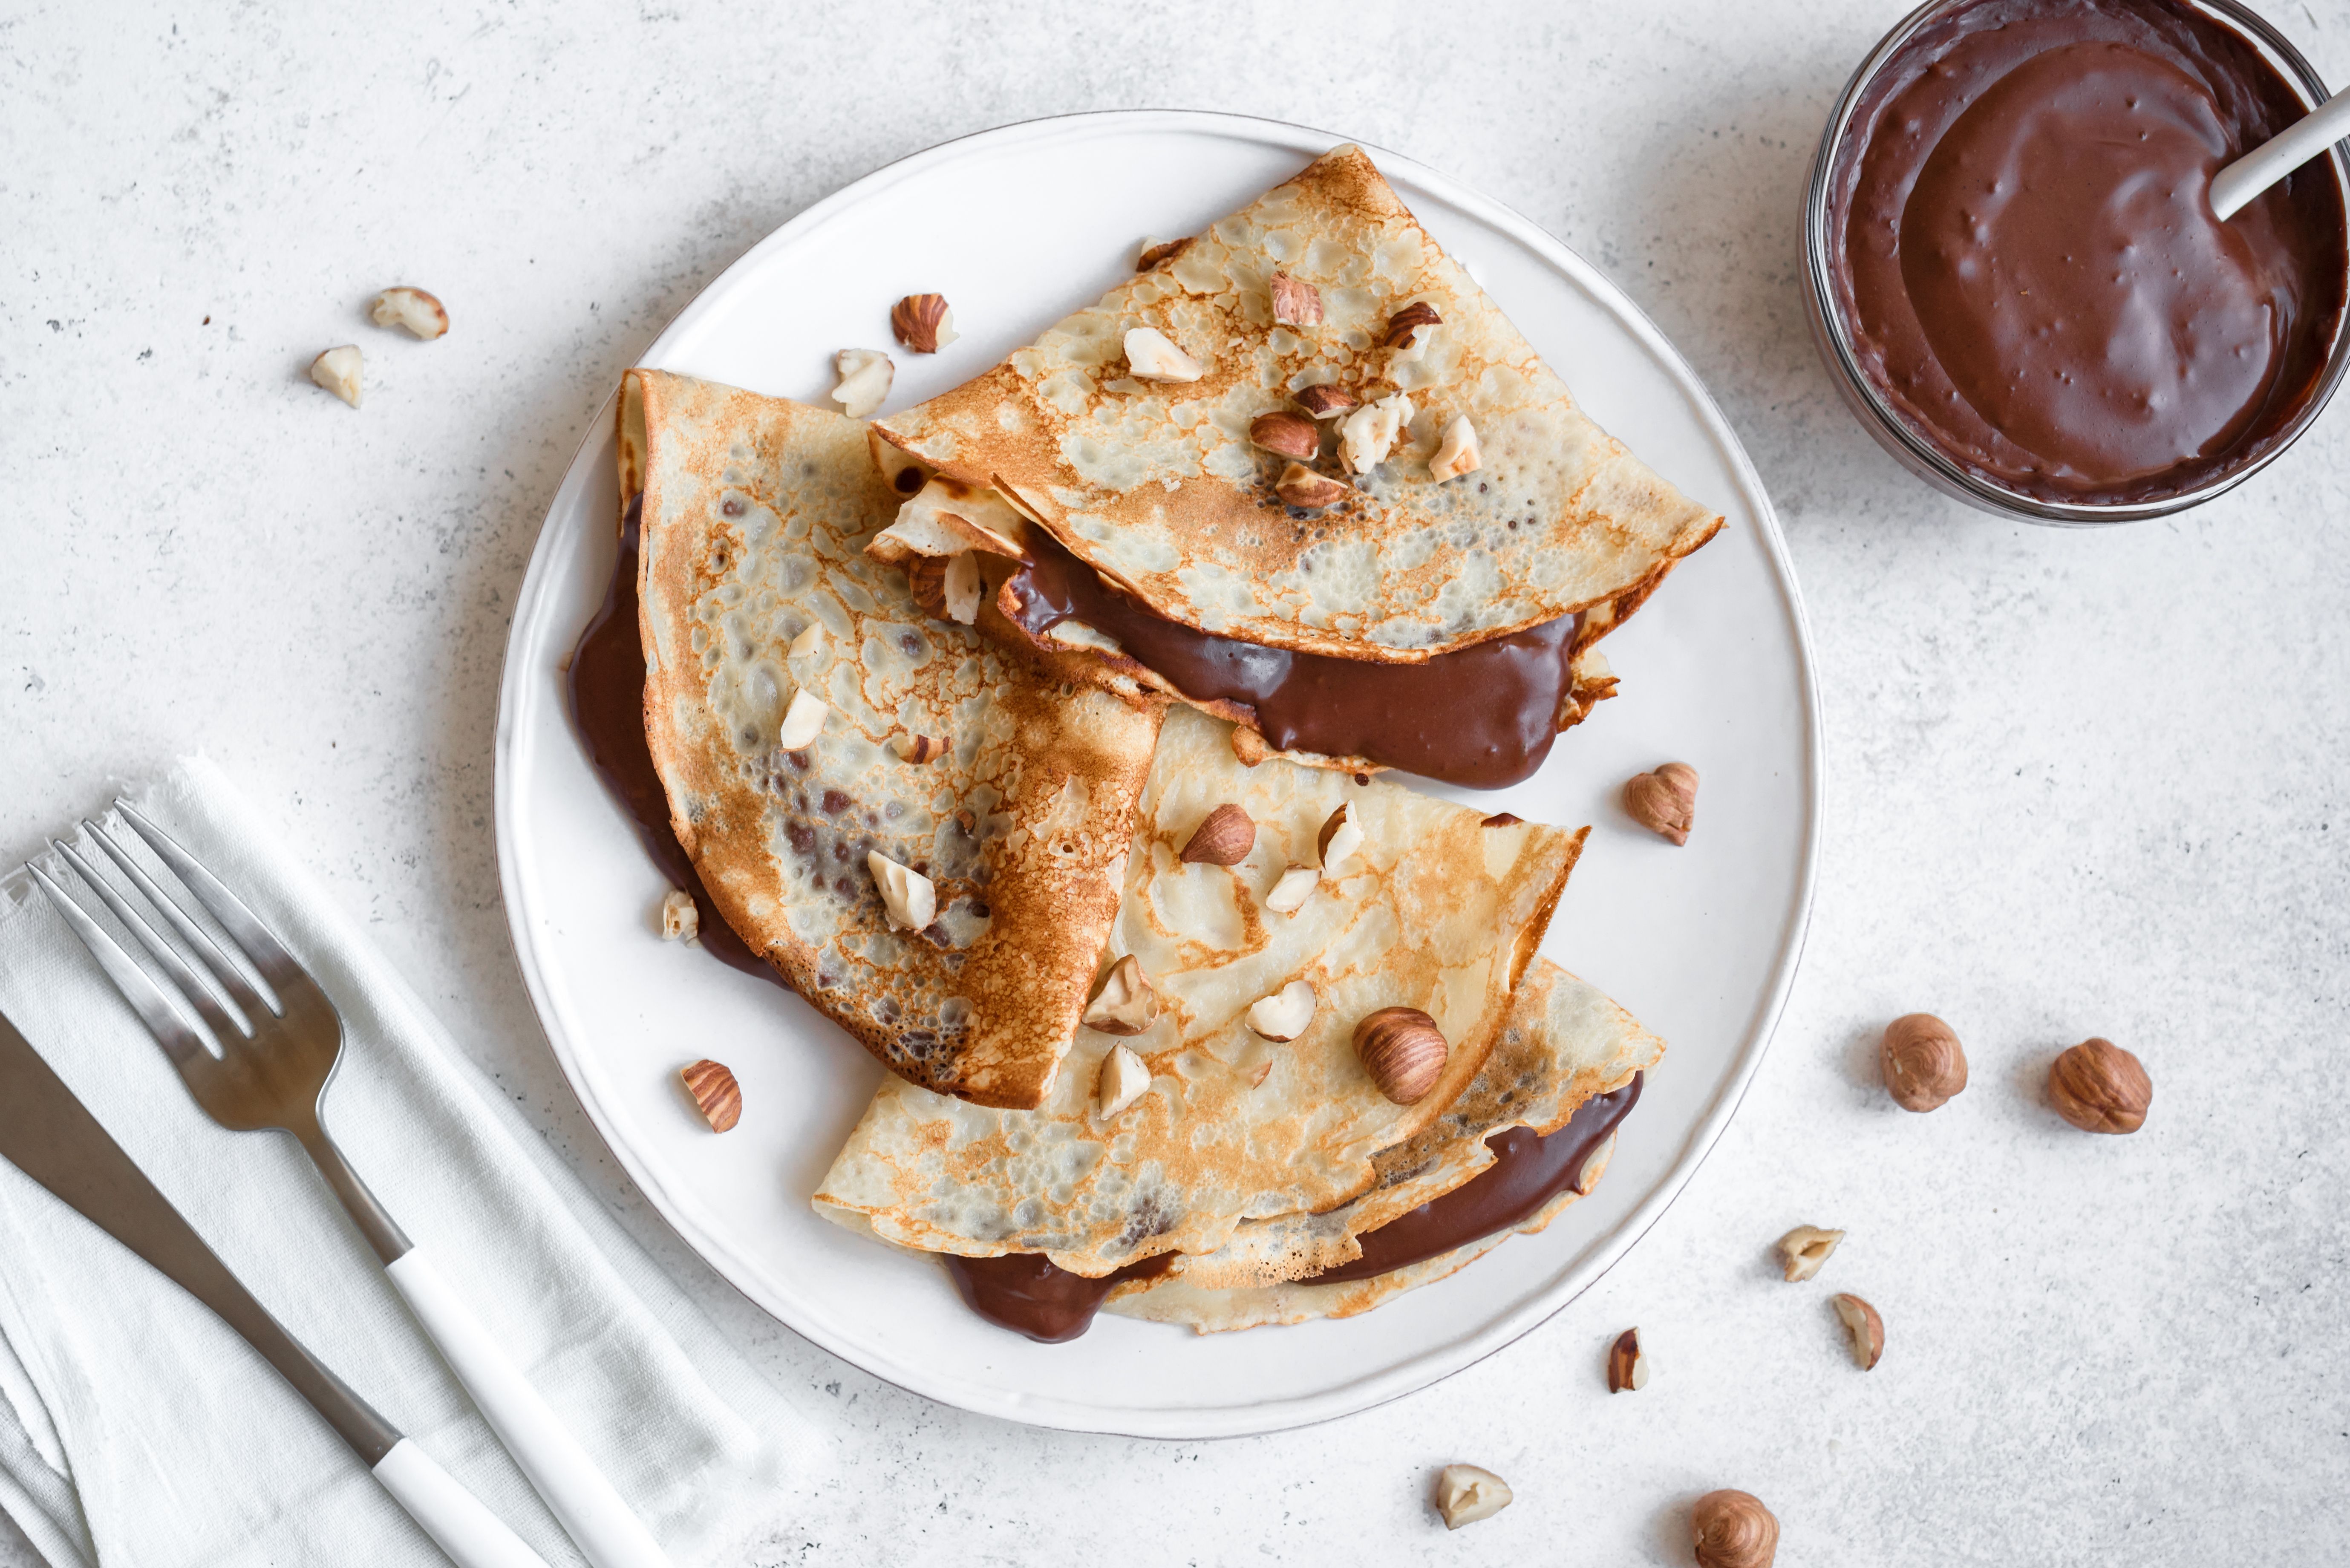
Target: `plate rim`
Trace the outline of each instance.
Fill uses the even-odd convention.
[[[1261,1403],[1147,1410],[970,1387],[869,1353],[787,1315],[725,1267],[726,1250],[694,1220],[602,1114],[555,1008],[530,932],[516,844],[518,712],[536,671],[522,647],[550,591],[549,545],[585,477],[584,461],[608,433],[617,392],[608,395],[590,420],[540,523],[516,597],[503,658],[494,742],[494,827],[509,948],[566,1085],[608,1151],[664,1224],[721,1279],[785,1329],[883,1382],[961,1410],[1054,1429],[1168,1440],[1198,1440],[1263,1434],[1339,1419],[1431,1386],[1513,1345],[1575,1302],[1646,1237],[1696,1176],[1740,1107],[1774,1037],[1802,962],[1815,900],[1826,789],[1823,722],[1813,635],[1778,515],[1748,452],[1709,389],[1650,317],[1599,269],[1525,214],[1398,151],[1296,123],[1216,110],[1149,109],[1081,111],[1008,122],[941,141],[881,165],[806,207],[743,250],[667,320],[633,362],[651,365],[679,331],[743,286],[757,257],[931,165],[981,153],[985,146],[1067,135],[1145,133],[1156,130],[1220,132],[1310,156],[1349,141],[1498,230],[1584,288],[1626,325],[1688,400],[1722,456],[1750,509],[1798,652],[1805,780],[1799,873],[1767,985],[1726,1080],[1655,1190],[1600,1241],[1588,1262],[1507,1314],[1375,1374],[1311,1393]]]

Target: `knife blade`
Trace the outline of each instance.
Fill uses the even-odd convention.
[[[312,1404],[370,1469],[399,1442],[400,1434],[307,1352],[255,1301],[5,1014],[0,1014],[0,1155],[202,1302],[237,1332]]]
[[[313,1356],[253,1297],[5,1014],[0,1014],[0,1155],[206,1305],[253,1346],[321,1415],[449,1557],[463,1568],[546,1568],[543,1560],[430,1458]]]

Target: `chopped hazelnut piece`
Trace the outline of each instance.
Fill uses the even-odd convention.
[[[778,732],[778,745],[786,752],[798,751],[812,743],[822,731],[829,712],[828,705],[808,690],[803,689],[795,693]]]
[[[1124,336],[1124,348],[1130,373],[1138,379],[1164,382],[1189,382],[1200,379],[1204,373],[1204,367],[1156,327],[1144,327],[1128,329]]]
[[[884,351],[848,348],[835,355],[838,380],[829,396],[841,405],[845,416],[857,420],[869,419],[888,398],[894,378],[894,363]]]
[[[1440,483],[1474,471],[1482,466],[1482,457],[1475,431],[1467,416],[1455,417],[1443,431],[1437,448],[1430,462],[1430,474]]]
[[[1151,1078],[1148,1067],[1133,1051],[1122,1044],[1113,1046],[1102,1060],[1097,1091],[1099,1113],[1104,1119],[1115,1117],[1147,1091]]]
[[[672,888],[665,895],[661,908],[662,938],[666,940],[692,941],[698,937],[699,910],[691,895],[681,889]]]
[[[403,285],[382,292],[370,303],[370,318],[378,327],[403,327],[420,339],[432,340],[447,333],[450,319],[440,299],[428,292]]]
[[[361,350],[353,344],[331,348],[319,354],[309,368],[309,377],[317,385],[330,391],[355,409],[360,407],[363,392]]]
[[[893,929],[920,930],[931,925],[936,915],[935,888],[930,878],[875,851],[868,851],[868,867],[882,897],[889,922]]]

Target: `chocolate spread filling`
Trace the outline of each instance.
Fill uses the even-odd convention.
[[[1039,527],[1030,529],[1032,563],[1010,577],[1018,625],[1039,639],[1061,621],[1078,620],[1117,639],[1124,652],[1197,701],[1227,701],[1253,710],[1257,728],[1275,749],[1364,759],[1444,782],[1478,788],[1498,788],[1522,781],[1538,769],[1556,737],[1561,708],[1572,687],[1571,663],[1580,616],[1570,616],[1414,664],[1374,662],[1295,652],[1211,635],[1161,617],[1108,584]]]
[[[1362,1257],[1301,1280],[1298,1283],[1337,1283],[1368,1279],[1436,1256],[1525,1221],[1575,1181],[1594,1151],[1616,1130],[1639,1097],[1644,1075],[1637,1074],[1627,1086],[1586,1101],[1557,1131],[1544,1137],[1520,1127],[1487,1137],[1495,1162],[1459,1187],[1360,1236]],[[1064,1271],[1038,1253],[1014,1253],[989,1259],[947,1256],[947,1267],[966,1305],[989,1321],[1042,1342],[1061,1343],[1081,1336],[1112,1288],[1123,1280],[1155,1277],[1173,1266],[1175,1253],[1157,1255],[1097,1279]]]
[[[628,504],[613,582],[575,649],[567,681],[572,711],[594,766],[634,825],[648,853],[673,884],[692,896],[700,914],[699,940],[707,951],[737,969],[782,985],[781,977],[747,947],[719,913],[671,829],[666,794],[652,763],[643,724],[644,665],[639,625],[637,583],[641,497]],[[1593,1150],[1615,1129],[1638,1099],[1642,1079],[1638,1075],[1627,1087],[1586,1102],[1560,1130],[1545,1137],[1518,1127],[1488,1137],[1496,1162],[1461,1187],[1362,1236],[1362,1258],[1312,1277],[1306,1283],[1364,1279],[1431,1257],[1523,1221],[1574,1181]],[[1045,1343],[1063,1343],[1083,1334],[1111,1289],[1121,1281],[1156,1277],[1174,1266],[1177,1254],[1157,1254],[1096,1280],[1062,1270],[1039,1253],[1014,1253],[987,1259],[942,1256],[950,1275],[970,1309],[992,1322]],[[1097,581],[1080,566],[1076,574]]]
[[[2341,193],[2330,161],[2313,162],[2223,223],[2210,204],[2211,175],[2306,112],[2294,90],[2241,35],[2177,0],[1978,0],[1939,17],[1907,43],[1865,95],[1836,173],[1835,280],[1861,364],[1916,431],[1956,462],[2009,488],[2061,500],[2141,501],[2197,487],[2266,451],[2316,393],[2344,306],[2346,244]]]

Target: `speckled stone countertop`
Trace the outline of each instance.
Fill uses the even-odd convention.
[[[0,431],[12,498],[0,568],[0,854],[21,856],[119,774],[202,747],[245,784],[523,1107],[775,1379],[826,1408],[850,1459],[838,1484],[795,1502],[756,1563],[1686,1563],[1689,1502],[1719,1484],[1752,1489],[1779,1512],[1786,1564],[2313,1563],[2339,1557],[2350,1521],[2350,1151],[2340,1057],[2350,1027],[2350,407],[2335,407],[2286,460],[2224,501],[2178,520],[2085,534],[1996,524],[1928,493],[1881,455],[1837,401],[1809,345],[1795,267],[1799,192],[1829,102],[1900,4],[1700,0],[1669,5],[731,6],[526,2],[348,9],[29,5],[0,18]],[[1521,1343],[1430,1390],[1341,1422],[1259,1439],[1186,1445],[1055,1435],[970,1417],[877,1383],[766,1320],[683,1251],[620,1178],[555,1070],[509,954],[490,823],[496,685],[511,604],[545,508],[590,415],[660,325],[747,245],[852,178],[942,139],[1044,113],[1139,105],[1216,108],[1305,121],[1406,152],[1526,212],[1627,286],[1711,383],[1778,502],[1817,639],[1830,780],[1822,882],[1802,973],[1765,1066],[1731,1130],[1661,1224],[1588,1295]],[[2061,1124],[2039,1089],[2053,1052],[2091,1033],[2135,1048],[2158,1085],[2144,1134],[2093,1139]],[[1865,1377],[1844,1361],[1820,1295],[1776,1282],[1768,1243],[1799,1220],[1851,1231],[1831,1271],[1884,1309],[1892,1348]],[[1876,1083],[1874,1040],[1891,1015],[1938,1011],[1967,1041],[1976,1086],[1931,1117],[1900,1113]],[[1497,1520],[1449,1537],[1425,1504],[1433,1468],[1461,1459],[1498,1469],[1519,1497]],[[440,291],[461,326],[430,349],[363,327],[364,300],[400,279]],[[2350,5],[2264,5],[2331,78],[2350,70]],[[312,354],[355,338],[369,348],[369,406],[357,415],[303,379]],[[1606,1393],[1604,1347],[1637,1322],[1659,1369],[1637,1398]],[[0,1566],[34,1561],[0,1523]]]

